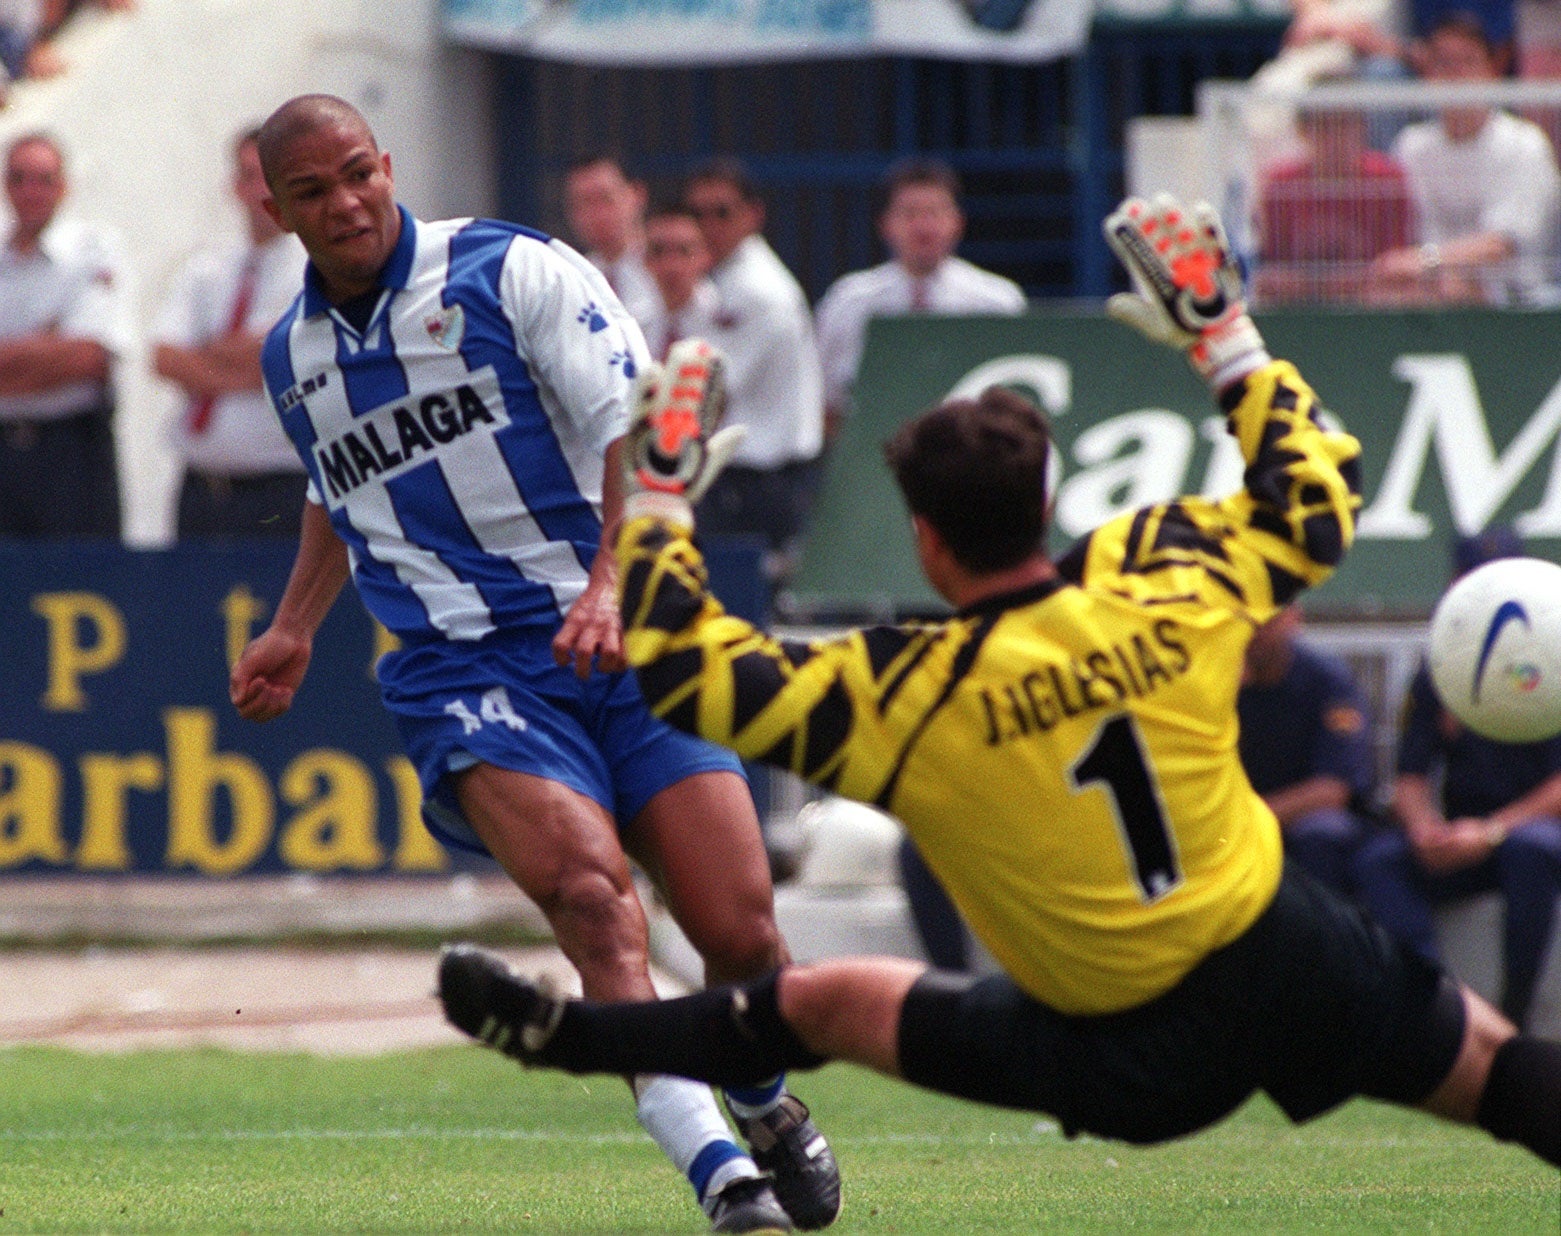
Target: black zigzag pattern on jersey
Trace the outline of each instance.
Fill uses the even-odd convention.
[[[1270,419],[1263,426],[1259,445],[1252,462],[1245,470],[1244,485],[1257,501],[1282,511],[1290,506],[1290,477],[1287,471],[1291,466],[1305,462],[1305,457],[1299,452],[1279,446],[1280,442],[1292,432],[1292,427],[1286,420]]]
[[[915,637],[913,633],[898,627],[880,626],[865,629],[861,632],[871,672],[875,680],[881,678],[898,655],[906,649]]]
[[[1178,549],[1195,551],[1223,561],[1229,561],[1229,557],[1218,537],[1200,527],[1180,504],[1173,504],[1164,509],[1153,543],[1153,550],[1157,553]]]
[[[924,631],[914,634],[913,641],[919,640],[919,645],[908,655],[892,679],[881,692],[877,704],[877,709],[880,716],[885,715],[901,689],[926,656],[934,641],[931,633]]]
[[[658,557],[654,556],[672,540],[663,527],[655,524],[641,534],[635,546],[635,556],[624,575],[621,608],[626,620],[639,627],[675,634],[694,621],[703,606],[703,594],[706,578],[702,566],[681,556]]]
[[[809,712],[805,723],[806,733],[799,772],[806,779],[813,780],[829,762],[837,757],[850,735],[852,719],[852,711],[848,694],[838,675],[832,682],[822,698]]]
[[[1146,575],[1179,566],[1192,566],[1201,569],[1214,581],[1240,601],[1245,601],[1244,592],[1231,573],[1219,564],[1228,564],[1230,558],[1216,535],[1200,527],[1180,503],[1166,506],[1143,508],[1135,516],[1130,526],[1122,570],[1124,574]],[[1148,530],[1155,516],[1160,518],[1152,538],[1148,539]]]
[[[696,646],[666,653],[646,664],[636,668],[636,676],[647,703],[655,713],[681,729],[694,730],[696,726],[674,719],[674,712],[681,717],[682,709],[698,695],[692,688],[698,681],[704,665],[704,651]],[[681,690],[687,690],[687,699],[678,701],[675,708],[668,702]]]
[[[734,696],[731,733],[735,738],[783,690],[787,677],[774,657],[764,651],[754,650],[737,655],[731,662]]]
[[[964,677],[970,672],[985,640],[1006,611],[1001,610],[983,616],[969,632],[967,642],[957,652],[949,672],[949,678],[934,701],[909,733],[884,784],[874,799],[874,805],[887,811],[910,752],[931,719],[951,696]],[[946,637],[957,633],[959,628],[956,624],[943,628],[942,634]]]
[[[1307,585],[1307,581],[1294,573],[1287,570],[1270,561],[1265,561],[1273,602],[1279,606],[1288,605]]]

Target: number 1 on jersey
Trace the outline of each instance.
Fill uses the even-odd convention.
[[[1182,879],[1160,794],[1133,717],[1122,713],[1103,722],[1093,740],[1069,770],[1074,789],[1080,791],[1096,783],[1104,785],[1112,801],[1113,812],[1133,866],[1135,880],[1145,901],[1154,901],[1171,891]]]

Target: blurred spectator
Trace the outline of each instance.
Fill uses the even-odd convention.
[[[891,165],[880,184],[879,233],[890,259],[871,268],[846,274],[831,285],[818,305],[818,345],[825,378],[826,439],[834,439],[851,407],[851,392],[861,360],[868,323],[873,317],[921,313],[952,314],[1019,314],[1026,308],[1026,296],[1018,284],[954,255],[965,226],[958,178],[953,169],[936,159],[910,158]],[[944,970],[965,970],[971,961],[968,933],[956,908],[928,869],[908,835],[902,839],[899,856],[900,873],[917,931],[930,961]]]
[[[1561,79],[1561,0],[1519,0],[1515,6],[1515,22],[1514,39],[1517,75],[1526,79]]]
[[[711,277],[720,299],[709,340],[726,354],[728,395],[726,422],[746,426],[748,435],[698,508],[699,529],[706,535],[757,534],[769,545],[765,571],[773,586],[783,582],[793,567],[808,509],[816,486],[816,466],[822,443],[823,409],[822,378],[807,299],[799,284],[761,234],[765,219],[765,206],[740,162],[719,158],[696,170],[684,186],[683,202],[698,221],[713,262]]]
[[[1387,250],[1406,245],[1410,238],[1410,199],[1404,171],[1393,158],[1368,147],[1366,118],[1359,110],[1305,110],[1299,116],[1303,152],[1269,166],[1260,185],[1261,262],[1254,279],[1254,297],[1263,303],[1304,302],[1354,302],[1361,298],[1372,259]]]
[[[1412,30],[1421,39],[1427,38],[1451,16],[1482,29],[1502,76],[1506,76],[1513,65],[1518,0],[1410,0]],[[1417,53],[1411,48],[1411,56]]]
[[[113,428],[113,362],[126,356],[134,338],[126,265],[114,239],[102,228],[56,217],[67,191],[66,165],[60,146],[49,136],[35,132],[18,137],[6,151],[5,188],[16,221],[0,254],[0,537],[119,536],[120,514]]]
[[[1484,892],[1500,891],[1504,898],[1504,979],[1500,1007],[1521,1028],[1529,1012],[1536,983],[1550,944],[1561,887],[1561,737],[1538,743],[1510,744],[1484,738],[1463,727],[1439,702],[1424,664],[1411,684],[1402,727],[1391,807],[1401,827],[1369,838],[1356,856],[1355,874],[1359,895],[1383,925],[1426,956],[1436,958],[1439,951],[1430,908],[1436,904]],[[1522,556],[1524,546],[1509,529],[1495,528],[1479,537],[1461,538],[1454,549],[1457,575],[1494,558]]]
[[[652,210],[645,219],[645,262],[659,294],[655,313],[644,325],[648,345],[656,359],[664,359],[672,344],[684,338],[709,338],[716,328],[719,294],[708,276],[713,263],[696,217],[683,206],[669,205]]]
[[[1255,631],[1247,650],[1242,683],[1237,703],[1240,726],[1239,752],[1250,782],[1278,818],[1286,853],[1314,876],[1347,896],[1352,891],[1351,862],[1365,832],[1356,809],[1366,804],[1372,783],[1372,754],[1366,701],[1347,664],[1299,639],[1303,619],[1299,607],[1291,604]]]
[[[1387,250],[1373,264],[1371,295],[1383,302],[1528,304],[1544,300],[1561,199],[1561,177],[1550,141],[1538,126],[1496,108],[1445,107],[1436,119],[1408,126],[1394,144],[1394,154],[1406,172],[1415,205],[1419,244]],[[1428,81],[1472,83],[1499,80],[1504,65],[1501,56],[1473,15],[1457,13],[1441,18],[1418,55],[1421,72]]]
[[[1330,80],[1395,80],[1409,75],[1404,60],[1410,24],[1407,0],[1291,0],[1292,19],[1284,34],[1279,54],[1253,74],[1250,83],[1258,95],[1248,115],[1248,130],[1258,166],[1293,155],[1299,139],[1294,130],[1294,109],[1288,99],[1315,85]]]
[[[136,0],[22,0],[18,6],[32,10],[36,17],[33,26],[33,36],[26,51],[23,75],[34,78],[50,78],[63,72],[69,67],[55,45],[55,37],[70,18],[80,10],[91,7],[113,12],[128,12],[136,9]]]
[[[261,169],[255,131],[249,131],[235,141],[233,192],[243,213],[244,235],[196,253],[177,275],[154,331],[154,371],[178,385],[188,400],[175,437],[185,469],[176,510],[179,539],[260,536],[299,537],[307,480],[303,465],[264,393],[260,359],[265,334],[301,291],[306,257],[296,237],[283,232],[263,207],[269,193]]]
[[[860,363],[868,320],[877,316],[917,313],[958,314],[1018,314],[1026,307],[1026,297],[1017,283],[954,256],[965,226],[958,177],[951,168],[937,160],[908,159],[891,166],[882,184],[878,228],[891,260],[874,267],[844,275],[829,288],[818,306],[818,346],[825,377],[826,436],[832,439],[850,406],[850,392]]]
[[[602,271],[612,289],[643,329],[657,312],[658,293],[644,262],[644,236],[642,218],[646,204],[646,189],[641,182],[629,179],[616,159],[593,155],[572,166],[565,177],[565,202],[569,228],[588,259]]]
[[[0,0],[0,65],[4,70],[4,80],[0,82],[0,101],[4,100],[10,84],[26,75],[29,55],[38,36],[42,20],[42,0]]]
[[[1253,75],[1255,83],[1292,89],[1303,88],[1323,80],[1350,77],[1380,78],[1404,75],[1401,65],[1409,32],[1409,16],[1404,0],[1291,0],[1292,19],[1283,36],[1279,55]]]

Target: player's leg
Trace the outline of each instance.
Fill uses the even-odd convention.
[[[1502,1014],[1466,986],[1460,990],[1465,1012],[1465,1032],[1452,1070],[1420,1105],[1429,1112],[1463,1123],[1479,1125],[1498,1138],[1522,1144],[1554,1165],[1561,1166],[1561,1044],[1520,1034]]]
[[[896,1030],[904,997],[927,967],[898,958],[860,958],[789,967],[746,982],[652,1003],[609,1003],[557,998],[529,979],[514,975],[499,958],[473,945],[448,948],[440,961],[439,995],[449,1020],[461,1030],[522,1061],[577,1073],[667,1072],[724,1085],[748,1084],[791,1068],[816,1068],[827,1056],[812,1044],[838,1046],[842,1058],[897,1076]],[[789,990],[783,1012],[780,992],[783,980]]]
[[[546,914],[560,948],[580,973],[583,990],[591,999],[653,1001],[657,997],[649,975],[647,926],[613,819],[597,802],[553,780],[481,764],[456,775],[454,789],[463,814],[490,853]],[[779,1212],[762,1190],[748,1197],[745,1182],[759,1179],[758,1167],[734,1143],[707,1087],[679,1077],[643,1075],[631,1079],[639,1121],[689,1181],[707,1214],[725,1231],[775,1230]]]
[[[705,962],[707,983],[733,982],[763,974],[789,959],[775,923],[768,863],[751,796],[743,778],[731,770],[697,772],[659,790],[635,816],[625,831],[625,844],[657,882],[677,922]],[[841,1210],[840,1176],[835,1157],[811,1119],[807,1106],[788,1092],[783,1073],[726,1089],[727,1104],[757,1163],[774,1177],[776,1194],[796,1225],[809,1230],[829,1225]]]
[[[743,778],[732,771],[709,771],[685,777],[657,792],[624,829],[624,845],[658,885],[675,920],[706,964],[706,982],[713,985],[753,977],[790,960],[776,926],[768,862],[751,796]]]
[[[490,853],[547,917],[558,945],[580,974],[583,992],[592,999],[647,1000],[656,998],[650,978],[646,921],[613,820],[604,808],[584,795],[554,780],[480,763],[454,777],[455,794],[465,817]]]

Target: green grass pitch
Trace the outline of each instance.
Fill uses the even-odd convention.
[[[356,1060],[200,1051],[97,1055],[31,1047],[0,1052],[0,1232],[326,1232],[697,1233],[706,1229],[689,1191],[635,1124],[622,1083],[526,1071],[476,1048],[448,1048]],[[1152,1150],[1061,1136],[1050,1121],[948,1101],[839,1065],[795,1080],[839,1153],[848,1197],[837,1233],[1486,1233],[1508,1235],[1561,1232],[1561,1176],[1525,1152],[1418,1115],[1360,1101],[1298,1130],[1262,1099],[1207,1133]]]

